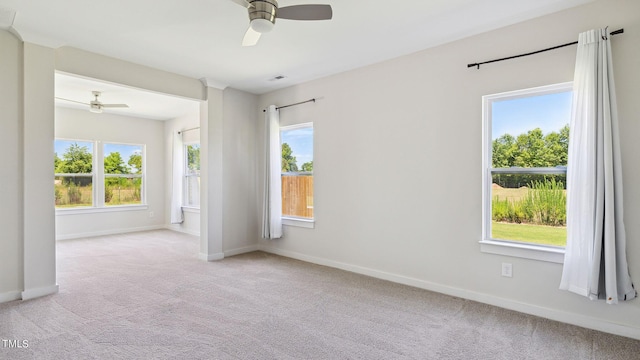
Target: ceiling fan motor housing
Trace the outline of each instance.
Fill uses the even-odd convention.
[[[275,23],[277,14],[278,4],[276,0],[254,0],[248,2],[254,6],[248,8],[251,28],[257,32],[262,33],[271,31]]]
[[[96,101],[91,101],[90,104],[90,112],[97,113],[102,113],[102,107],[100,102]]]

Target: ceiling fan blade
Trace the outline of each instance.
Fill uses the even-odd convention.
[[[254,7],[254,5],[245,0],[230,0],[233,2],[246,8]]]
[[[242,46],[252,46],[256,45],[259,39],[260,39],[261,33],[258,32],[249,27],[245,34],[242,42]]]
[[[57,99],[66,101],[71,102],[72,102],[85,105],[89,106],[90,104],[88,103],[77,101],[69,99],[58,97],[54,97]]]
[[[280,7],[277,11],[277,18],[281,19],[302,20],[328,20],[332,18],[332,9],[330,5],[316,5],[310,4],[308,5],[296,5],[284,7]]]
[[[130,107],[126,104],[100,104],[101,107],[106,108],[128,108]]]

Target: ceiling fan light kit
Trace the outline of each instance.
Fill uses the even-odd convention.
[[[242,46],[252,46],[256,44],[260,38],[261,34],[266,33],[271,31],[275,25],[276,18],[295,20],[330,20],[332,17],[332,9],[330,5],[316,5],[312,4],[302,5],[296,5],[279,8],[277,0],[230,0],[248,9],[250,25],[242,41]]]

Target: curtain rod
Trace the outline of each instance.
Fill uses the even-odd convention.
[[[556,49],[572,45],[578,44],[578,41],[568,43],[548,48],[532,52],[513,56],[502,58],[487,61],[478,63],[468,64],[467,67],[470,68],[476,66],[480,70],[480,65],[512,59],[531,55]],[[624,33],[624,29],[620,29],[610,33],[611,36]]]
[[[308,100],[296,103],[282,106],[278,107],[276,107],[276,110],[280,110],[281,109],[298,105],[310,102],[314,102],[317,100],[314,98]],[[263,112],[266,112],[266,110],[263,110]]]
[[[178,130],[178,134],[182,134],[184,132],[195,130],[201,129],[199,128],[201,127],[196,127],[194,128],[187,129],[179,131]]]

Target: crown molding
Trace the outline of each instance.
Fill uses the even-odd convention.
[[[205,77],[200,79],[200,80],[203,84],[206,87],[210,87],[215,88],[221,90],[223,90],[228,87],[228,84],[223,83],[218,81],[211,78],[210,78]]]

